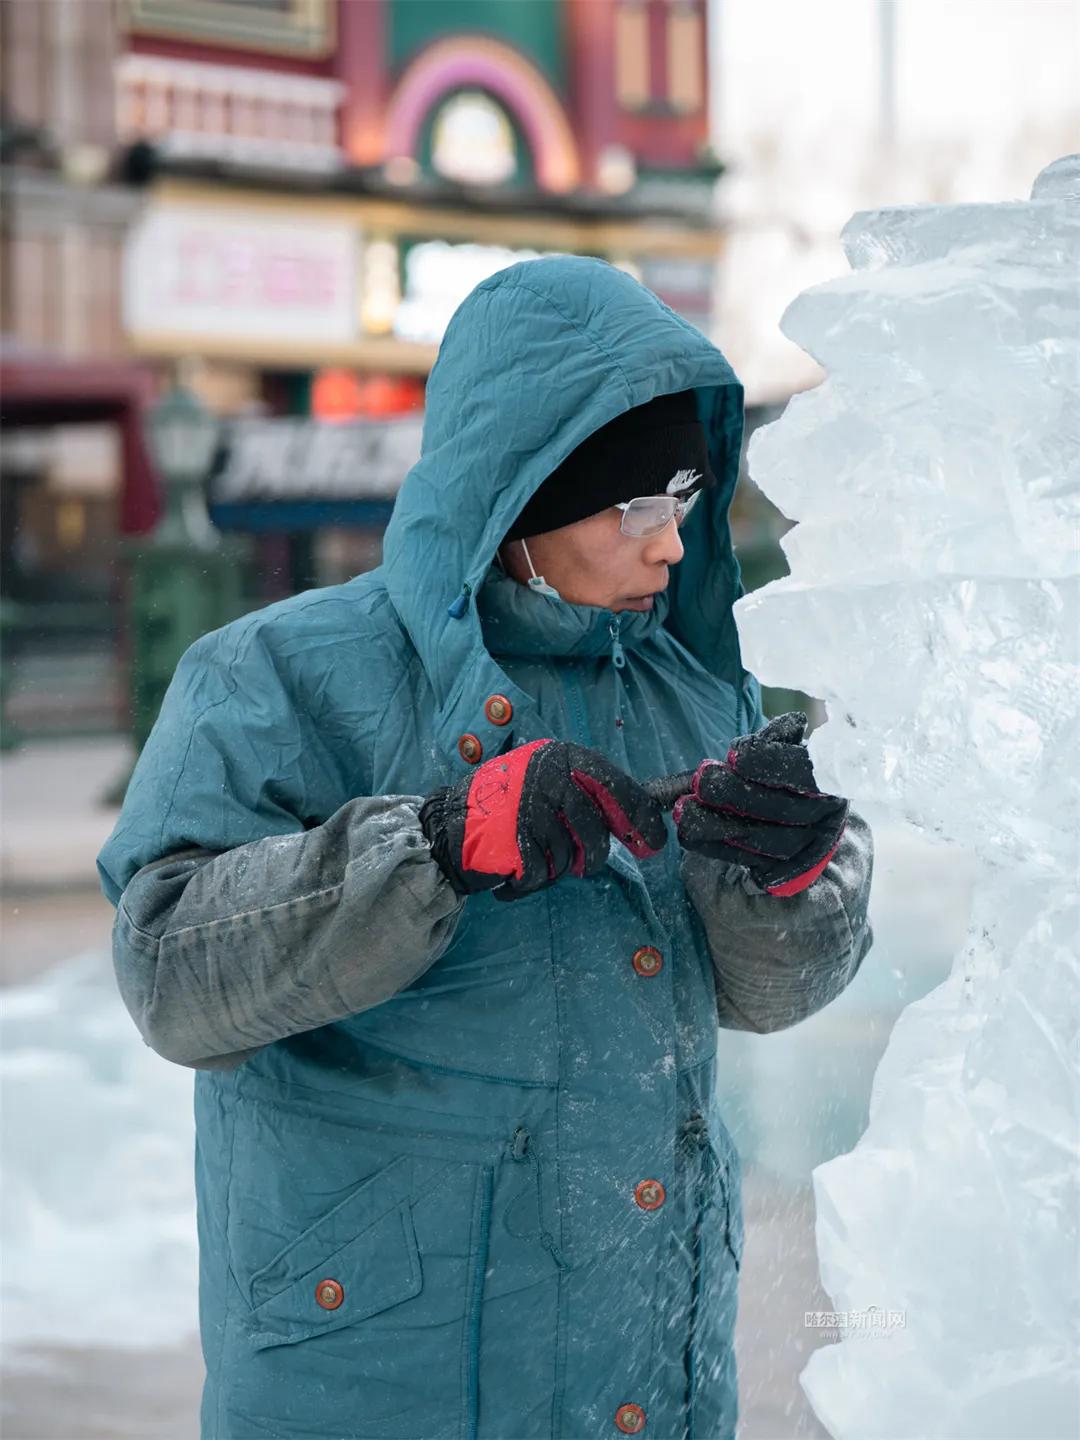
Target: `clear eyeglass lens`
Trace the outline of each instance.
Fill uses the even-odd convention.
[[[669,524],[675,512],[675,502],[673,497],[665,496],[646,496],[633,499],[625,504],[622,511],[621,530],[626,534],[637,538],[641,538],[657,534]]]
[[[650,537],[660,533],[674,518],[680,525],[697,500],[701,491],[697,491],[684,502],[673,496],[663,495],[637,497],[619,507],[623,511],[620,526],[623,533],[636,538]]]

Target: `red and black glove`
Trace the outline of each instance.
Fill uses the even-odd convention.
[[[640,859],[656,854],[668,839],[662,809],[640,785],[596,751],[551,739],[526,743],[490,760],[455,785],[432,793],[425,801],[418,816],[434,858],[459,895],[495,888],[496,898],[511,900],[546,887],[564,875],[588,876],[600,873],[606,862],[612,834]]]
[[[688,850],[747,867],[756,883],[771,895],[787,897],[806,889],[819,877],[838,847],[847,819],[849,802],[841,797],[820,792],[814,779],[812,762],[802,741],[808,722],[803,712],[794,712],[776,718],[757,733],[734,740],[724,761],[704,760],[694,774],[691,793],[678,800],[673,811],[680,843]]]

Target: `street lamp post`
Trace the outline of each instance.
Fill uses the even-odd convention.
[[[189,391],[175,387],[152,408],[146,422],[147,441],[165,492],[165,512],[155,532],[134,550],[131,568],[131,711],[134,740],[138,751],[145,744],[176,666],[186,649],[205,633],[228,622],[243,612],[242,576],[247,547],[234,539],[225,540],[213,526],[206,509],[204,486],[220,437],[220,423]]]

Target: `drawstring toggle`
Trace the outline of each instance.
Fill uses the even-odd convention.
[[[450,605],[447,612],[450,618],[459,619],[464,618],[472,591],[471,584],[465,583],[461,592]]]

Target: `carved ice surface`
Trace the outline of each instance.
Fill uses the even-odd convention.
[[[809,742],[821,787],[970,849],[978,868],[969,933],[948,981],[902,1014],[874,1080],[869,1127],[853,1151],[814,1170],[822,1283],[848,1322],[840,1343],[816,1350],[801,1379],[815,1411],[834,1436],[1047,1440],[1080,1432],[1080,1250],[1078,1244],[1080,1153],[1080,840],[1080,155],[1043,170],[1027,203],[906,208],[855,215],[842,237],[854,273],[806,292],[789,307],[781,328],[828,370],[823,385],[792,400],[780,420],[754,435],[749,462],[754,481],[798,525],[783,541],[792,574],[739,601],[736,609],[745,662],[767,684],[798,687],[827,701],[830,721]],[[852,1315],[872,1308],[899,1313],[888,1326],[852,1327]]]

